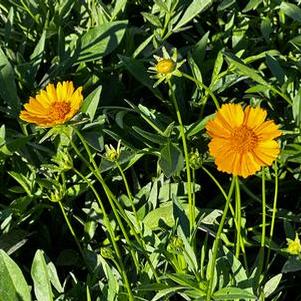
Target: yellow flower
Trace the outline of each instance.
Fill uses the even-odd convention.
[[[295,240],[292,240],[287,238],[287,245],[288,243],[287,252],[290,253],[292,255],[297,255],[301,253],[301,247],[300,240],[297,233],[296,232]]]
[[[30,123],[33,123],[42,127],[52,127],[56,125],[63,124],[72,118],[79,110],[83,101],[82,88],[81,86],[75,90],[72,81],[64,81],[63,83],[59,82],[56,87],[52,84],[48,84],[45,90],[40,91],[35,97],[30,97],[29,102],[24,105],[24,109],[20,113],[20,119]]]
[[[177,69],[186,61],[184,60],[177,62],[178,57],[177,50],[175,49],[174,48],[171,57],[167,51],[166,50],[163,46],[162,51],[163,56],[161,57],[154,55],[155,60],[156,59],[157,63],[153,64],[152,62],[153,66],[149,67],[148,71],[155,74],[154,75],[150,77],[157,79],[156,83],[154,84],[154,88],[155,87],[165,80],[169,80],[172,76],[176,76],[180,77],[182,75],[180,71]]]
[[[276,158],[280,151],[278,143],[274,139],[280,136],[281,132],[273,121],[265,121],[268,112],[258,107],[256,109],[249,106],[243,111],[242,105],[236,104],[224,104],[218,111],[214,119],[209,121],[206,126],[206,130],[212,139],[209,145],[210,154],[214,157],[218,170],[231,174],[241,176],[245,178],[256,173],[263,166],[270,166]]]

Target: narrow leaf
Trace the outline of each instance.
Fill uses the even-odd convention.
[[[198,0],[194,0],[188,7],[185,12],[184,14],[173,30],[174,31],[176,31],[186,24],[203,11],[211,5],[213,1],[211,0],[201,0],[203,1]]]
[[[34,289],[35,295],[38,301],[51,301],[53,300],[53,296],[51,287],[50,278],[48,272],[47,264],[46,263],[43,252],[42,250],[37,250],[36,254],[35,254],[31,269],[31,275],[33,279],[34,285]]]
[[[11,301],[31,301],[31,299],[29,287],[26,282],[21,270],[18,266],[4,251],[0,249],[0,300]]]

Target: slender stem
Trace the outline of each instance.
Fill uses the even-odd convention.
[[[82,248],[79,241],[71,224],[69,219],[63,206],[61,202],[62,201],[58,201],[60,208],[65,220],[70,232],[74,239],[78,247],[81,254],[85,261],[85,256]]]
[[[265,180],[265,170],[263,167],[262,174],[262,226],[261,243],[261,247],[264,247],[265,245],[266,227],[266,197]]]
[[[90,160],[93,165],[93,168],[91,165],[83,156],[71,139],[71,143],[77,154],[90,170],[96,178],[100,183],[104,189],[109,201],[112,208],[116,208],[113,202],[115,202],[115,204],[118,208],[119,212],[125,220],[127,224],[130,228],[135,238],[141,246],[143,254],[146,258],[148,262],[153,273],[157,283],[161,282],[153,265],[146,250],[145,244],[143,240],[138,235],[135,228],[132,223],[127,216],[119,202],[106,184],[100,172],[96,163],[93,158],[90,150],[84,138],[78,130],[74,126],[73,128],[75,132],[81,141],[88,155]],[[124,231],[125,239],[128,237]],[[131,246],[130,241],[127,241],[128,245]],[[133,251],[131,247],[131,254]],[[134,262],[136,258],[133,258]],[[116,217],[116,219],[118,218],[120,217]]]
[[[227,195],[226,193],[220,184],[217,180],[212,174],[212,173],[203,166],[202,167],[202,168],[209,176],[217,186],[223,195],[225,199],[226,201],[227,199]],[[246,271],[247,269],[248,271],[247,262],[245,247],[245,242],[240,232],[240,245],[243,256],[245,267]],[[229,208],[234,219],[234,222],[237,233],[238,231],[238,226],[237,221],[235,218],[235,212],[230,202],[229,207]]]
[[[258,265],[257,263],[258,268],[255,277],[255,282],[258,287],[261,281],[261,275],[263,268],[264,264],[265,250],[265,245],[266,225],[266,198],[265,179],[265,170],[263,167],[262,172],[262,229],[260,247],[259,255],[258,260]]]
[[[233,177],[232,181],[227,198],[226,197],[226,202],[218,229],[214,242],[213,246],[212,257],[210,264],[210,271],[209,275],[210,275],[207,293],[206,297],[206,301],[210,301],[211,299],[212,290],[214,277],[216,260],[219,247],[219,244],[221,237],[222,232],[227,215],[234,187],[235,179],[235,177]]]
[[[192,192],[191,185],[191,173],[189,161],[189,157],[184,127],[182,121],[181,115],[180,112],[176,98],[172,85],[170,81],[168,81],[169,89],[170,87],[171,96],[176,112],[177,117],[179,124],[180,129],[180,133],[182,140],[183,147],[185,160],[186,167],[187,183],[188,202],[189,210],[190,235],[191,233],[192,235],[195,222],[195,209],[193,206]]]
[[[118,261],[119,264],[117,265],[125,283],[126,288],[129,296],[129,300],[134,301],[134,299],[130,286],[125,269],[123,262],[122,256],[118,246],[116,243],[116,239],[111,225],[107,214],[99,195],[90,181],[80,172],[77,169],[73,168],[76,174],[77,174],[86,182],[93,192],[98,202],[102,212],[104,216],[104,220],[105,224],[110,236],[111,241],[117,257]]]
[[[192,204],[193,208],[196,208],[196,202],[195,204],[196,198],[195,191],[196,187],[194,186],[196,186],[195,177],[195,170],[196,169],[192,168],[192,181],[193,185],[192,190]]]
[[[211,97],[215,105],[216,109],[219,109],[220,107],[217,99],[211,90],[205,85],[200,81],[189,75],[185,73],[182,73],[182,76],[192,81],[198,86],[201,88],[203,88]]]
[[[237,222],[237,232],[236,234],[237,238],[236,243],[236,247],[235,254],[236,258],[239,258],[240,251],[240,247],[241,229],[241,203],[240,190],[238,177],[236,175],[235,184],[235,204],[236,202],[235,211],[235,218]]]
[[[119,171],[122,177],[127,193],[129,199],[131,204],[132,209],[136,219],[137,226],[139,229],[139,233],[140,231],[140,222],[138,217],[137,212],[135,208],[134,201],[132,195],[132,194],[129,187],[128,182],[124,173],[118,161],[115,161],[115,164]]]
[[[272,217],[270,231],[269,236],[270,242],[272,241],[274,229],[276,216],[277,210],[278,191],[279,184],[278,169],[277,163],[276,161],[274,165],[275,174],[275,178],[274,197],[273,204]],[[269,262],[271,248],[269,246],[267,257],[267,262]]]
[[[118,213],[114,203],[112,200],[111,195],[104,186],[102,182],[101,184],[102,184],[106,194],[111,207],[116,219],[119,226],[128,245],[131,246],[131,243],[126,230],[125,229],[123,224]],[[136,254],[132,248],[130,248],[130,252],[132,257],[137,271],[139,271],[139,262],[136,256]],[[99,173],[95,172],[95,171],[85,159],[84,159],[87,165],[92,172],[97,178],[99,181]],[[84,158],[83,157],[78,149],[71,139],[71,144],[74,149],[79,157],[82,158]],[[93,161],[91,162],[95,162],[91,155],[90,160],[92,159]]]

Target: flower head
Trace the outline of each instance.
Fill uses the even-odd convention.
[[[288,246],[286,250],[288,250],[286,251],[292,255],[297,255],[301,253],[301,245],[300,241],[297,232],[294,240],[290,239],[287,238],[287,242]]]
[[[210,154],[214,157],[218,170],[231,174],[241,176],[245,178],[256,173],[263,166],[270,166],[276,158],[280,151],[278,143],[274,139],[280,136],[281,132],[273,121],[265,121],[268,112],[258,107],[254,108],[248,106],[244,111],[241,105],[237,104],[225,104],[218,111],[214,119],[209,121],[206,126],[206,130],[212,139],[209,145]]]
[[[105,158],[110,161],[117,161],[119,158],[121,153],[120,146],[121,140],[118,141],[117,149],[114,148],[111,144],[109,145],[106,144],[105,147]]]
[[[56,125],[63,124],[72,118],[79,110],[83,101],[82,87],[75,89],[72,82],[64,81],[63,83],[59,82],[56,87],[52,84],[48,84],[45,90],[40,91],[35,97],[30,97],[29,102],[24,105],[24,109],[20,113],[20,119],[30,123],[33,123],[42,127],[52,127]]]
[[[154,88],[155,87],[165,80],[169,80],[172,76],[181,76],[181,72],[177,69],[186,61],[184,60],[177,62],[178,55],[176,49],[173,49],[173,51],[171,57],[167,51],[166,50],[164,46],[162,49],[163,58],[155,55],[154,58],[155,58],[157,62],[152,64],[154,65],[148,69],[150,73],[154,73],[155,74],[151,77],[157,79],[156,83],[154,84]]]
[[[189,164],[192,169],[199,169],[202,165],[203,161],[202,157],[199,152],[197,148],[195,151],[191,151],[189,154]]]

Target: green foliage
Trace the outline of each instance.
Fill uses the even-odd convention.
[[[301,95],[300,77],[301,39],[301,9],[298,1],[254,0],[245,1],[177,0],[133,1],[119,0],[107,1],[37,0],[0,0],[0,292],[0,300],[8,301],[23,300],[125,300],[298,300],[301,264],[301,255],[288,253],[287,239],[293,240],[300,231]],[[217,107],[227,103],[260,106],[268,111],[268,118],[279,124],[282,132],[279,142],[281,153],[273,165],[246,179],[238,179],[240,190],[231,186],[228,175],[219,171],[208,151],[209,138],[205,128],[208,121],[214,117]],[[56,83],[65,80],[73,81],[75,87],[83,86],[84,101],[79,113],[67,124],[47,129],[23,122],[18,117],[23,105],[49,83]],[[179,69],[178,77],[154,87],[156,81],[147,70],[176,48],[179,62],[186,61]],[[199,158],[196,169],[189,165],[189,154],[197,151]],[[119,154],[111,160],[105,151],[116,149],[120,142]],[[230,205],[226,216],[223,211],[228,200]],[[267,206],[261,207],[265,196]]]

